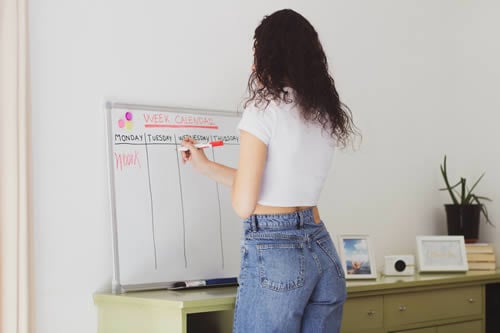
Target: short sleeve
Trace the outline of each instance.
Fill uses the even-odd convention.
[[[263,110],[256,108],[251,107],[244,110],[242,117],[238,125],[238,129],[246,131],[260,139],[264,144],[268,145],[272,136],[273,118],[271,114],[271,109]]]

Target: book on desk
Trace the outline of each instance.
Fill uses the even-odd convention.
[[[469,270],[496,270],[496,258],[493,245],[488,243],[473,243],[465,245],[468,264]]]

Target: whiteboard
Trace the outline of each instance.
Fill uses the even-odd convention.
[[[205,149],[208,158],[232,167],[237,168],[240,141],[237,126],[239,119],[236,112],[213,111],[123,104],[108,102],[106,108],[111,209],[112,213],[113,275],[112,287],[114,292],[162,288],[178,281],[233,277],[239,274],[239,245],[242,228],[239,217],[233,211],[230,200],[230,189],[194,171],[189,163],[184,165],[177,150],[184,136],[189,135],[201,142],[223,140],[224,146]]]

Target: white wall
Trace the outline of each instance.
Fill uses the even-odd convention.
[[[251,48],[253,30],[264,15],[285,7],[293,8],[304,14],[319,31],[341,96],[350,107],[363,134],[363,142],[358,149],[339,152],[320,204],[321,213],[332,234],[363,233],[372,235],[380,270],[384,254],[414,253],[415,234],[445,234],[443,204],[448,202],[447,195],[436,190],[443,185],[438,169],[444,154],[448,154],[451,175],[475,178],[485,171],[486,176],[477,190],[496,201],[488,206],[493,220],[500,224],[500,202],[499,115],[500,48],[498,41],[500,3],[496,1],[421,0],[337,1],[214,1],[40,0],[30,2],[33,106],[36,295],[37,333],[97,332],[97,313],[92,301],[92,292],[109,289],[112,271],[110,221],[108,202],[103,102],[109,98],[141,103],[232,110],[237,108],[244,93],[252,59]],[[500,231],[482,224],[481,240],[499,243]]]

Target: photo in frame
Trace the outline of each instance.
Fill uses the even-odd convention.
[[[468,265],[465,247],[464,236],[416,236],[417,254],[417,265],[419,272],[464,272],[468,270]]]
[[[345,273],[346,279],[376,279],[377,275],[376,270],[376,264],[374,251],[371,245],[370,239],[368,235],[339,235],[339,241],[340,255],[342,262],[342,266]]]

